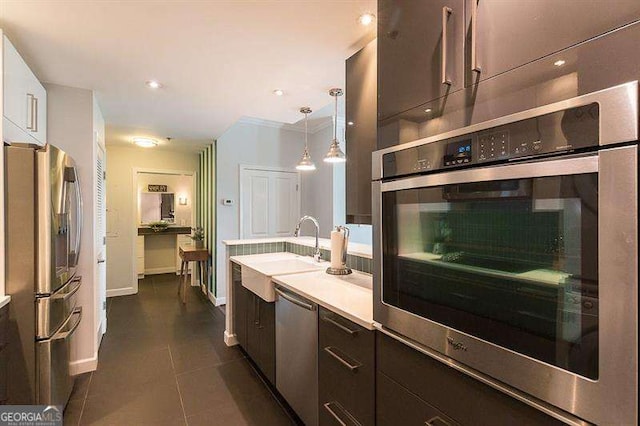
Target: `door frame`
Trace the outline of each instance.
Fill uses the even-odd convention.
[[[144,168],[134,167],[132,170],[132,200],[131,205],[132,217],[134,218],[131,230],[132,239],[130,248],[131,252],[131,259],[136,259],[136,238],[139,226],[138,219],[138,173],[177,175],[192,176],[192,199],[191,220],[192,226],[196,224],[197,193],[198,171],[188,170],[161,169],[153,168]],[[138,275],[134,261],[132,272],[132,282],[133,294],[138,294]]]
[[[297,211],[296,217],[300,217],[301,205],[301,179],[300,172],[293,167],[262,166],[239,164],[239,193],[238,191],[239,202],[238,217],[239,231],[238,235],[240,239],[244,238],[243,233],[244,229],[243,224],[242,215],[245,208],[242,195],[244,190],[243,179],[246,173],[251,170],[273,172],[277,172],[292,173],[296,175],[297,195],[296,209]]]

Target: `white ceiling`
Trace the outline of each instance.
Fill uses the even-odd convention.
[[[165,1],[35,0],[0,0],[0,24],[35,73],[42,81],[95,90],[107,125],[107,143],[130,143],[130,137],[137,135],[152,136],[164,141],[167,136],[174,138],[168,148],[196,150],[220,135],[243,116],[291,124],[300,120],[299,108],[306,105],[317,111],[332,101],[327,92],[332,87],[344,87],[344,60],[375,37],[375,25],[363,27],[357,23],[357,17],[364,12],[375,12],[376,0],[359,0]],[[158,79],[165,87],[155,92],[143,84],[152,79]],[[276,88],[284,89],[285,95],[279,98],[271,93]]]

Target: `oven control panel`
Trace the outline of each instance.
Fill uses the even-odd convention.
[[[426,143],[421,145],[395,151],[383,155],[383,178],[388,178],[427,173],[443,170],[479,166],[557,153],[564,153],[598,146],[599,136],[599,111],[598,104],[594,103],[553,113],[451,138]]]

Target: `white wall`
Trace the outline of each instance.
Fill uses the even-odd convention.
[[[0,152],[0,234],[0,298],[5,294],[5,258],[4,249],[5,245],[4,216],[4,148]],[[0,73],[0,100],[3,100],[3,90],[4,84],[2,71]],[[3,70],[3,50],[0,45],[0,70]],[[4,142],[3,135],[3,127],[0,121],[0,142]],[[0,117],[3,117],[3,102],[0,102]],[[3,40],[3,32],[0,27],[0,40]]]
[[[299,131],[247,123],[238,122],[217,140],[217,173],[216,180],[217,208],[216,299],[225,298],[226,269],[224,240],[240,238],[239,223],[240,218],[239,205],[239,165],[247,165],[294,168],[302,156],[304,145],[304,133]],[[330,118],[326,118],[324,126],[315,126],[320,129],[309,135],[309,149],[311,156],[317,167],[315,171],[301,172],[301,215],[307,214],[317,218],[320,225],[320,236],[328,238],[334,225],[344,225],[346,216],[345,209],[345,166],[326,163],[322,160],[328,150],[333,136],[333,131]],[[371,244],[371,227],[350,226],[352,234],[351,241]],[[313,235],[313,228],[311,224],[305,224],[302,229],[303,235]],[[232,199],[236,202],[231,206],[221,205],[221,199]],[[339,120],[338,136],[344,134],[342,121]],[[339,136],[344,150],[343,137]]]
[[[107,248],[109,255],[107,259],[107,292],[109,296],[136,293],[137,281],[134,277],[136,262],[134,253],[137,221],[137,205],[134,201],[137,193],[133,183],[133,177],[134,169],[157,169],[171,171],[179,171],[197,173],[198,167],[198,154],[135,147],[107,145],[107,157],[109,164],[107,179]],[[188,203],[194,202],[192,196]]]
[[[333,192],[333,171],[334,165],[323,161],[333,136],[329,118],[327,121],[327,126],[314,133],[309,135],[309,152],[316,166],[316,171],[301,171],[301,214],[317,217],[320,227],[320,237],[329,238],[334,225],[333,211],[334,207]],[[314,230],[312,224],[305,224],[302,228],[302,235],[313,235]],[[300,148],[296,162],[300,160],[302,152]],[[304,139],[304,134],[300,137]]]
[[[217,201],[216,242],[217,246],[216,255],[216,299],[224,299],[226,292],[226,279],[225,248],[221,241],[240,238],[239,211],[240,198],[239,189],[239,165],[266,166],[288,168],[294,168],[302,153],[304,142],[304,135],[297,131],[288,130],[240,122],[235,124],[216,141],[216,191]],[[236,202],[231,206],[221,205],[221,199],[232,199]]]
[[[48,118],[47,122],[48,142],[62,149],[74,158],[80,179],[83,198],[83,209],[84,225],[81,240],[81,250],[79,259],[78,272],[82,277],[82,286],[78,293],[78,303],[83,309],[83,319],[73,341],[71,358],[73,371],[77,373],[93,370],[97,367],[98,336],[96,332],[100,327],[102,316],[102,306],[98,302],[101,298],[97,281],[97,261],[95,227],[96,174],[95,169],[98,142],[104,139],[104,121],[98,108],[92,91],[52,84],[45,84],[47,91],[47,106]]]

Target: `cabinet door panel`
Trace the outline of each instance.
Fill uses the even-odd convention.
[[[247,350],[247,322],[248,316],[249,292],[247,289],[242,286],[241,279],[240,265],[233,264],[232,269],[233,291],[233,297],[232,301],[233,305],[233,325],[236,336],[241,347]]]
[[[3,114],[8,119],[24,131],[30,123],[30,101],[27,97],[30,71],[28,67],[12,44],[5,36],[3,40],[4,82],[3,87],[4,91],[3,100],[4,109]]]
[[[376,424],[380,426],[393,426],[397,425],[416,426],[452,426],[457,424],[453,421],[433,407],[423,401],[415,395],[389,378],[384,374],[378,372],[377,381],[377,407]]]
[[[379,0],[378,8],[378,119],[385,118],[445,95],[464,86],[464,0],[431,0],[427,1],[405,0]],[[443,84],[443,36],[446,32],[447,41],[445,74],[451,85]],[[443,18],[443,8],[451,12]]]
[[[46,144],[47,124],[47,94],[45,89],[35,77],[32,73],[29,83],[29,91],[34,97],[33,122],[34,123],[32,133],[33,137],[42,145]]]
[[[480,80],[484,80],[592,38],[616,28],[640,19],[640,3],[636,0],[567,0],[532,0],[516,1],[494,0],[477,0],[477,19],[475,47],[477,55],[477,62],[481,69]],[[471,0],[471,8],[475,0]]]
[[[267,302],[257,297],[259,308],[258,334],[259,342],[259,353],[258,358],[254,360],[263,373],[271,383],[275,385],[275,303],[271,302]]]
[[[377,44],[375,39],[346,61],[346,154],[348,158],[346,165],[346,186],[347,190],[346,205],[346,222],[356,224],[371,224],[371,154],[376,148],[376,140],[377,122],[376,118],[377,98],[377,71],[376,66]]]

